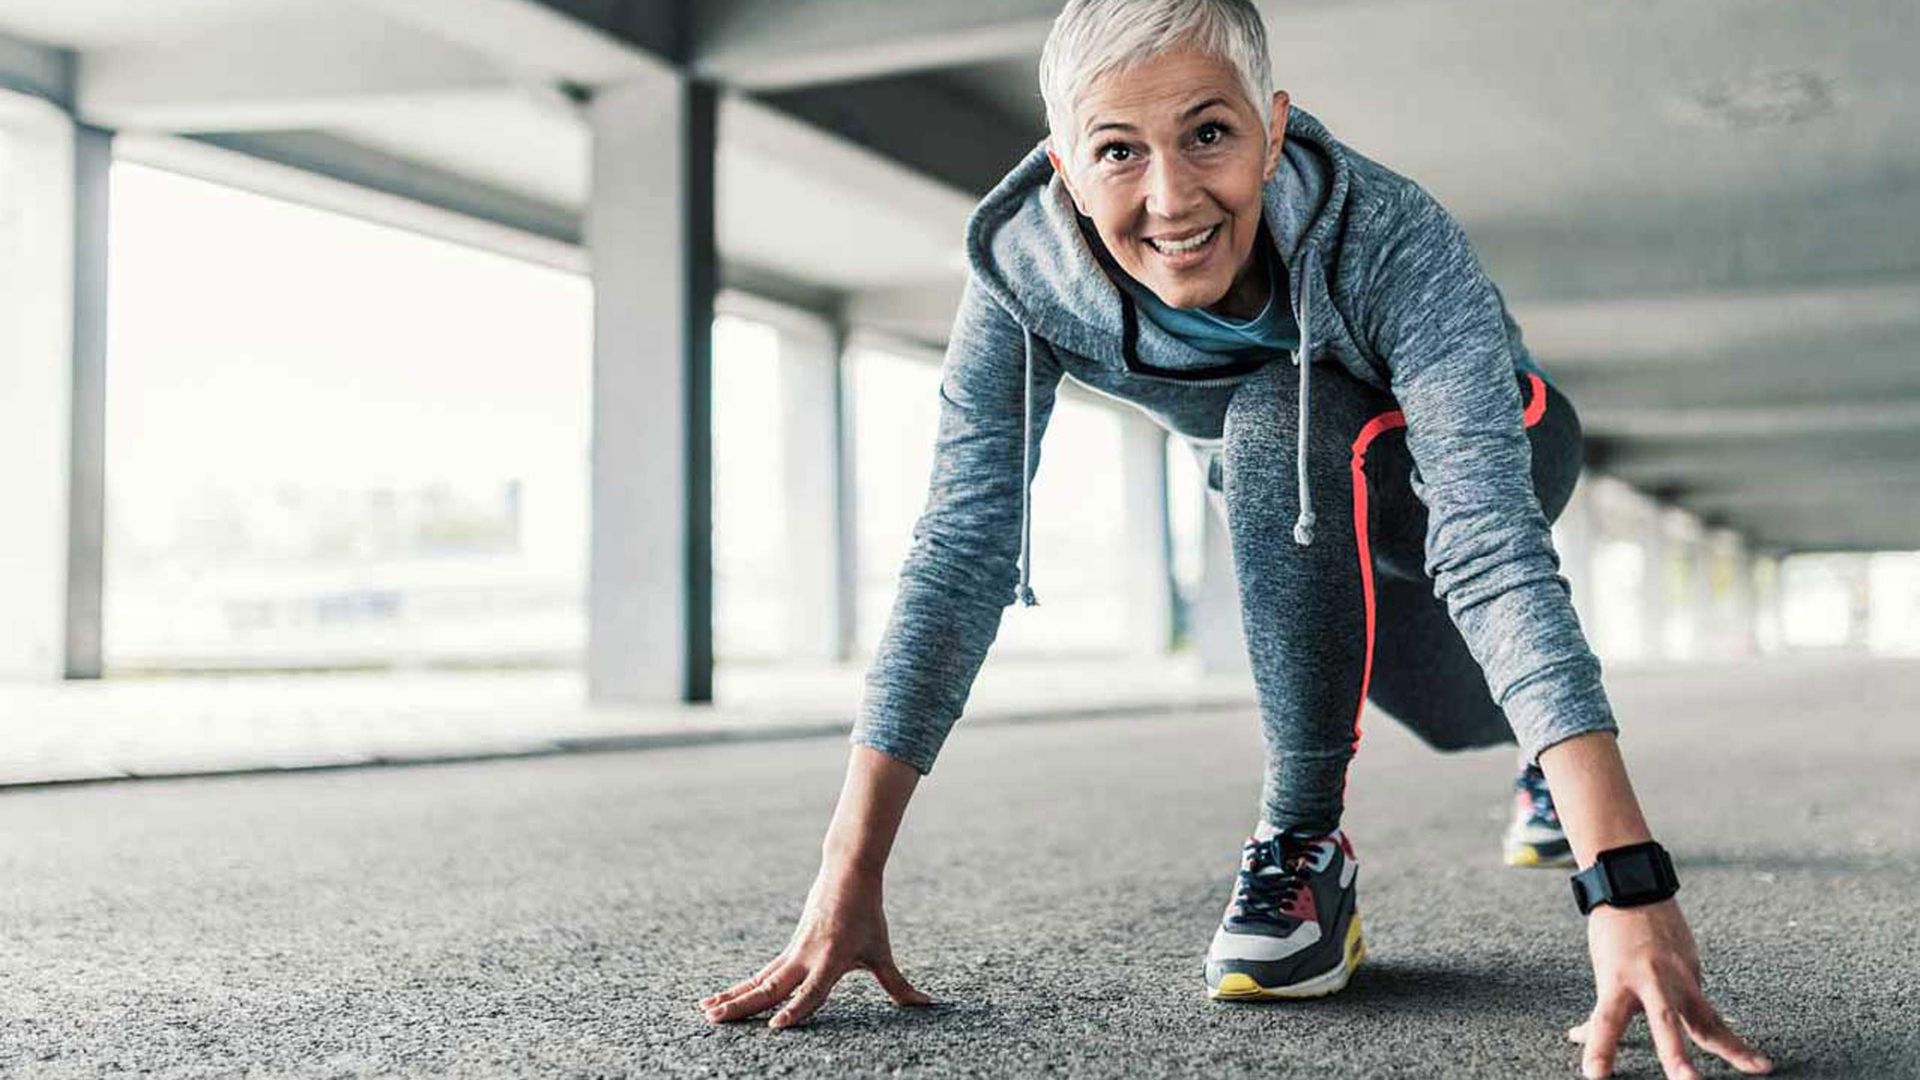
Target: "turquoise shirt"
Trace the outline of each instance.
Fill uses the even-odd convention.
[[[1225,317],[1202,308],[1178,308],[1167,305],[1150,290],[1122,274],[1123,286],[1134,297],[1143,315],[1165,332],[1206,353],[1235,360],[1298,350],[1300,334],[1284,289],[1272,288],[1273,283],[1287,281],[1286,271],[1270,242],[1259,246],[1268,256],[1269,295],[1263,311],[1246,322]],[[1516,369],[1536,373],[1548,382],[1552,381],[1524,350],[1515,355]]]
[[[1167,305],[1150,290],[1126,276],[1122,284],[1135,299],[1142,314],[1166,333],[1210,354],[1237,359],[1294,351],[1299,345],[1299,333],[1285,289],[1271,287],[1287,278],[1271,243],[1261,243],[1260,248],[1267,253],[1269,295],[1262,311],[1250,320],[1243,321],[1225,317],[1202,308],[1178,308]]]

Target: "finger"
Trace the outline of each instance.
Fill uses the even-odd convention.
[[[1601,998],[1585,1027],[1587,1031],[1583,1056],[1583,1073],[1587,1080],[1599,1080],[1610,1075],[1613,1067],[1618,1040],[1639,1004],[1632,995],[1623,990],[1613,990]]]
[[[731,1021],[760,1013],[784,1000],[803,979],[806,972],[799,964],[789,962],[749,991],[708,1011],[708,1018],[716,1022]]]
[[[1679,1012],[1666,999],[1654,997],[1647,1003],[1645,1011],[1649,1027],[1661,1062],[1668,1080],[1700,1080],[1699,1074],[1692,1065],[1681,1026]]]
[[[879,984],[889,995],[895,1003],[901,1005],[921,1006],[933,1004],[933,998],[912,986],[891,960],[884,960],[871,965],[869,969]]]
[[[1770,1073],[1774,1065],[1767,1057],[1733,1031],[1703,995],[1695,999],[1690,1008],[1682,1010],[1681,1018],[1690,1037],[1705,1049],[1721,1057],[1741,1071],[1750,1074]]]
[[[737,997],[755,988],[788,960],[786,954],[782,953],[776,957],[753,975],[720,992],[701,999],[700,1003],[703,1008],[715,1006]]]
[[[808,978],[791,1000],[769,1021],[769,1026],[777,1029],[789,1027],[803,1022],[810,1018],[826,999],[831,988],[838,980],[840,973],[821,971]]]
[[[1583,1043],[1588,1039],[1590,1028],[1590,1021],[1585,1021],[1568,1029],[1567,1038],[1571,1041],[1577,1043]]]

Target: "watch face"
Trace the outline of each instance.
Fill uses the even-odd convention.
[[[1614,860],[1607,865],[1607,874],[1612,893],[1625,898],[1656,892],[1660,889],[1661,881],[1651,852],[1637,852],[1630,858]]]

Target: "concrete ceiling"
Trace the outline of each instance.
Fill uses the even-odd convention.
[[[1648,0],[1627,6],[1538,0],[1298,0],[1265,4],[1277,82],[1353,148],[1421,182],[1464,222],[1540,360],[1580,406],[1597,462],[1638,484],[1773,548],[1920,548],[1920,109],[1920,8],[1906,0]],[[587,135],[561,87],[615,82],[635,64],[674,62],[734,87],[721,123],[720,222],[723,260],[837,295],[849,315],[930,340],[945,333],[961,275],[959,232],[970,203],[1043,133],[1036,58],[1060,0],[707,0],[679,5],[628,0],[178,0],[163,7],[136,0],[6,0],[0,31],[75,51],[79,112],[109,126],[226,133],[232,139],[325,138],[576,216],[586,200]],[[885,246],[834,243],[844,235],[887,235]]]

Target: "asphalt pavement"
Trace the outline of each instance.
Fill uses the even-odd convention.
[[[1432,753],[1382,714],[1370,713],[1348,794],[1369,957],[1345,992],[1317,1002],[1225,1005],[1204,997],[1200,964],[1257,805],[1259,740],[1250,711],[961,725],[913,804],[888,877],[888,910],[898,962],[936,1006],[895,1009],[867,975],[851,975],[810,1025],[707,1024],[694,1002],[760,967],[786,940],[813,872],[848,748],[834,737],[393,768],[121,782],[0,792],[0,1075],[27,1076],[1178,1075],[1296,1077],[1574,1077],[1580,1050],[1563,1036],[1593,1002],[1583,926],[1561,871],[1511,870],[1497,856],[1513,765],[1511,750]],[[1714,998],[1732,1024],[1777,1060],[1777,1077],[1920,1077],[1920,662],[1797,661],[1607,676],[1634,781],[1657,835],[1673,853]],[[1636,1020],[1615,1075],[1660,1076],[1644,1027]],[[1706,1076],[1737,1074],[1699,1055]]]

